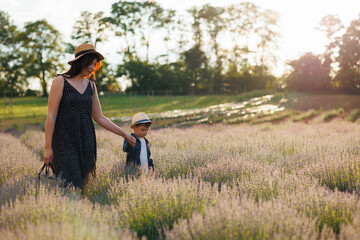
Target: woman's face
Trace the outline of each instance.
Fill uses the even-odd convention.
[[[97,63],[98,62],[96,58],[89,64],[89,65],[84,67],[82,70],[82,74],[85,76],[89,76],[95,69],[95,67]]]

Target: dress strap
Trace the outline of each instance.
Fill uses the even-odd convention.
[[[94,89],[94,82],[93,81],[89,79],[91,86],[92,91],[91,95],[93,95]]]
[[[66,80],[66,79],[64,75],[64,74],[59,73],[61,74],[56,74],[55,77],[62,76],[64,80],[65,82]]]

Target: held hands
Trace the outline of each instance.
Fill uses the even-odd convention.
[[[53,155],[53,151],[50,147],[50,149],[45,149],[44,158],[44,162],[46,166],[47,164],[47,167],[52,160]]]
[[[134,147],[136,142],[135,138],[129,134],[126,134],[125,138],[132,147]]]

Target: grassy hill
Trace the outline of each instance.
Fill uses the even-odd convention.
[[[289,118],[295,121],[308,121],[320,116],[326,122],[338,116],[355,122],[360,114],[360,95],[349,95],[329,94],[325,95],[290,93],[281,93],[270,91],[255,91],[236,95],[176,96],[141,96],[117,95],[99,96],[104,115],[110,118],[118,124],[126,123],[134,113],[142,111],[151,114],[157,122],[156,128],[171,126],[187,126],[202,123],[210,123],[225,122],[231,124],[245,122],[255,124],[263,122],[279,122]],[[47,98],[35,97],[25,97],[21,98],[14,98],[11,102],[0,99],[0,131],[19,134],[30,128],[43,129],[47,111]],[[173,115],[176,109],[178,114]],[[239,107],[239,103],[244,105]],[[229,105],[220,105],[225,103]]]

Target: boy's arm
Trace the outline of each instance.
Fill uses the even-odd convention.
[[[154,168],[153,159],[150,158],[148,161],[148,164],[149,170],[153,170],[154,172]]]
[[[149,144],[149,142],[145,137],[146,141],[147,148],[148,160],[148,167],[150,171],[152,169],[154,172],[154,168],[153,159],[149,156],[151,156],[151,152]]]
[[[123,151],[126,152],[130,152],[132,148],[132,146],[128,143],[129,142],[125,139],[123,143]]]

